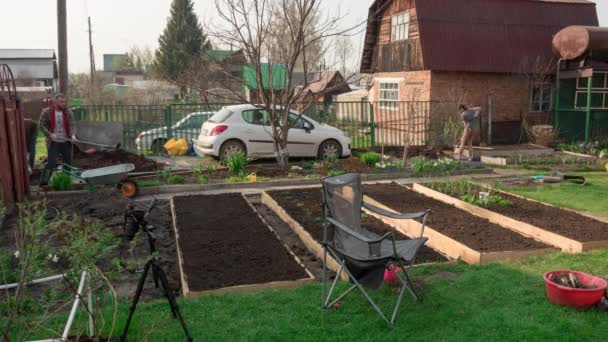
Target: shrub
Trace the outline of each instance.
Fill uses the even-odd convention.
[[[198,184],[203,185],[204,185],[208,184],[208,180],[206,176],[202,175],[201,174],[198,178]]]
[[[71,191],[72,189],[72,178],[71,176],[67,174],[62,172],[59,172],[54,174],[50,181],[50,185],[52,190],[55,191]]]
[[[314,161],[307,161],[302,163],[302,168],[306,170],[311,170],[315,168],[316,162]]]
[[[416,159],[414,160],[413,160],[410,167],[412,171],[419,174],[425,172],[426,162],[424,159]]]
[[[238,153],[233,153],[228,156],[224,161],[224,163],[228,168],[231,174],[235,175],[240,176],[244,175],[248,161],[247,157],[246,157],[245,153],[241,152],[236,152]]]
[[[370,167],[373,167],[382,160],[379,154],[375,152],[366,152],[361,155],[360,158],[363,163]]]
[[[167,178],[167,183],[171,185],[182,184],[184,183],[184,177],[176,175],[172,175]]]

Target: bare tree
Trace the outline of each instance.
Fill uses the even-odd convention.
[[[307,107],[301,105],[301,91],[314,80],[309,79],[309,60],[314,57],[307,54],[311,49],[325,39],[351,33],[356,27],[340,28],[341,16],[326,15],[320,8],[321,0],[216,0],[216,7],[220,23],[207,30],[215,40],[225,45],[236,46],[243,51],[254,74],[254,81],[240,79],[246,85],[254,84],[254,96],[244,100],[249,103],[260,103],[260,107],[268,113],[270,124],[269,136],[272,138],[278,165],[284,169],[288,167],[289,155],[287,145],[289,131],[299,118],[290,117],[291,110],[299,104],[301,109]],[[300,62],[303,67],[303,80],[299,81],[294,76],[294,70]],[[277,30],[274,23],[281,19],[283,29]],[[279,46],[274,45],[279,41],[284,43]],[[278,73],[274,72],[275,68],[280,69]],[[310,106],[314,100],[310,98]]]
[[[336,38],[333,47],[333,53],[335,57],[335,62],[340,73],[346,78],[350,78],[355,71],[356,67],[353,65],[351,65],[352,57],[355,52],[352,42],[351,36],[341,36]]]
[[[534,100],[533,96],[537,95],[544,86],[551,88],[553,77],[557,64],[557,60],[551,56],[534,56],[532,57],[524,57],[521,62],[518,74],[515,75],[516,79],[515,82],[524,82],[527,87],[529,96],[525,96],[521,97],[523,111],[522,114],[522,130],[523,138],[534,139],[531,125],[530,110],[524,109],[529,105],[533,105],[530,101]],[[540,113],[546,109],[550,111],[550,108],[543,108],[542,104],[543,100],[541,98],[541,108],[537,108]],[[547,96],[552,96],[551,92],[543,95]]]

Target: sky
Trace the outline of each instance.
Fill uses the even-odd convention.
[[[87,16],[91,17],[93,29],[93,42],[97,69],[103,69],[103,54],[124,53],[132,46],[156,48],[158,44],[158,38],[164,29],[172,0],[67,0],[68,24],[68,59],[70,72],[85,72],[89,70],[89,56],[87,22]],[[42,48],[57,49],[56,0],[3,0],[2,10],[3,15],[0,21],[0,48]],[[342,24],[346,27],[364,23],[369,7],[374,0],[322,0],[322,6],[331,13],[343,17]],[[203,24],[214,23],[215,4],[213,0],[194,0],[195,10]],[[597,0],[600,26],[608,26],[608,0]],[[360,33],[352,39],[356,51],[360,51],[363,40],[365,26],[361,25]]]

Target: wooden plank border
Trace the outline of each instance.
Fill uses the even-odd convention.
[[[171,198],[170,202],[172,217],[173,227],[175,239],[177,256],[178,256],[178,260],[180,276],[181,286],[181,292],[183,297],[187,297],[189,291],[190,293],[186,275],[183,268],[183,256],[180,248],[179,241],[179,232],[177,226],[177,220],[175,208],[174,200],[175,199]]]
[[[551,232],[536,226],[523,222],[517,220],[489,210],[463,201],[446,194],[434,190],[416,183],[411,187],[414,191],[437,200],[454,206],[476,216],[489,220],[491,222],[518,233],[534,239],[538,241],[558,247],[564,252],[571,253],[579,253],[583,251],[583,243],[579,241]]]
[[[171,197],[171,208],[173,219],[173,225],[175,234],[180,274],[180,278],[182,285],[182,293],[183,297],[195,297],[209,295],[219,295],[229,293],[252,293],[267,289],[285,289],[297,287],[315,282],[315,277],[305,266],[302,262],[283,242],[278,235],[259,214],[243,194],[241,194],[244,200],[267,228],[272,232],[275,237],[294,259],[298,265],[302,267],[309,277],[301,279],[284,281],[279,281],[260,284],[255,284],[241,285],[202,291],[190,291],[187,279],[187,275],[184,271],[183,266],[183,255],[179,246],[179,231],[177,227],[177,220],[174,201]]]
[[[263,192],[261,196],[261,201],[272,210],[289,226],[300,239],[308,249],[312,253],[321,260],[323,259],[324,253],[322,245],[313,238],[308,231],[303,228],[301,224],[291,217],[292,216],[280,206],[267,192]],[[329,253],[327,256],[327,264],[328,268],[335,272],[338,272],[340,265]],[[345,272],[342,272],[341,277],[342,280],[348,280],[349,278]]]
[[[426,225],[424,233],[424,236],[429,238],[427,245],[432,248],[439,251],[450,258],[459,259],[470,264],[483,264],[503,260],[509,260],[525,258],[532,256],[542,255],[559,251],[554,248],[550,248],[521,251],[481,252],[469,247],[460,242],[453,239]],[[421,224],[414,220],[398,220],[382,216],[366,210],[371,215],[379,219],[398,230],[402,233],[413,238],[420,236]],[[392,209],[368,196],[364,196],[364,201],[383,209],[394,212]]]

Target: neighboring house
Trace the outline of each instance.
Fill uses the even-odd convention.
[[[310,103],[323,103],[328,104],[332,102],[333,95],[334,96],[352,91],[350,87],[339,71],[331,70],[327,70],[309,74],[306,80],[309,83],[304,86],[300,85],[296,87],[296,92],[299,93],[299,97],[298,102],[305,106]]]
[[[126,70],[124,67],[127,60],[127,54],[103,54],[104,67],[103,76],[109,83],[117,84],[123,86],[130,86],[137,81],[142,81],[146,78],[142,71],[130,70]]]
[[[50,49],[0,49],[0,64],[7,64],[11,70],[17,86],[26,87],[41,87],[50,88],[56,91],[58,83],[58,73],[56,57],[54,50]]]
[[[361,72],[375,75],[369,98],[376,103],[376,119],[388,116],[411,106],[398,101],[430,101],[423,114],[426,122],[432,121],[439,111],[433,101],[443,101],[480,105],[484,108],[482,113],[483,135],[488,127],[488,100],[491,96],[493,142],[515,143],[520,139],[523,119],[532,124],[549,122],[551,118],[553,82],[533,84],[522,75],[526,61],[545,59],[550,62],[553,57],[551,43],[554,34],[569,25],[598,26],[598,20],[595,3],[583,0],[376,0],[370,8],[361,67]],[[456,106],[452,106],[449,111],[457,112]]]
[[[260,68],[261,72],[262,83],[261,87],[264,92],[273,91],[279,96],[282,96],[287,87],[287,70],[285,66],[281,64],[262,64]],[[256,70],[253,66],[247,65],[243,67],[243,74],[242,78],[244,91],[247,102],[254,103],[259,103],[263,102],[259,95],[260,86],[258,83],[256,75]]]

